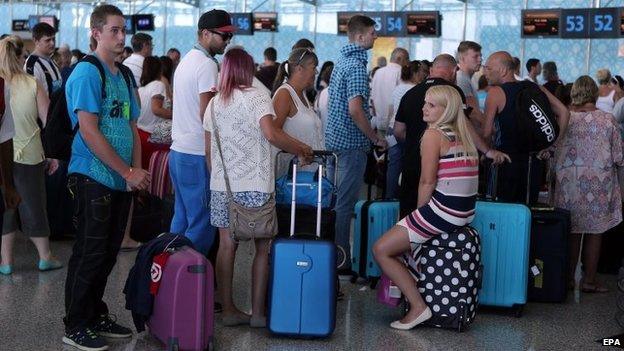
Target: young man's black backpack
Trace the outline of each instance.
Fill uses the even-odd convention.
[[[49,71],[46,66],[43,62],[41,57],[33,54],[28,57],[25,64],[25,70],[28,75],[34,76],[34,68],[36,63],[39,63],[44,73],[46,82],[47,90],[50,95],[50,99],[53,96],[50,94],[53,90],[53,80],[52,75]],[[60,79],[60,72],[57,74]]]
[[[526,81],[521,81],[522,86],[516,97],[516,111],[518,131],[524,141],[521,151],[530,152],[538,152],[551,146],[556,140],[559,134],[559,127],[547,96],[536,84]]]
[[[80,127],[77,123],[73,129],[67,108],[67,104],[65,92],[65,81],[63,87],[54,92],[50,98],[50,105],[48,111],[46,125],[42,132],[42,139],[44,151],[46,158],[51,158],[68,161],[71,156],[71,150],[74,137]],[[106,98],[106,91],[105,84],[106,80],[104,68],[98,58],[92,55],[87,55],[79,62],[87,62],[93,65],[98,69],[102,83],[102,97]],[[120,70],[128,88],[130,96],[134,94],[133,90],[136,85],[128,68],[117,62],[116,67]]]

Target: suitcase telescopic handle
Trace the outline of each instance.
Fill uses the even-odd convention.
[[[335,186],[337,179],[338,157],[336,153],[332,151],[320,150],[313,150],[312,161],[311,163],[321,164],[325,165],[326,170],[327,169],[328,159],[334,160],[329,165],[333,164],[333,170],[334,170],[332,175],[327,175],[327,179],[333,179],[332,181]],[[278,174],[279,159],[280,155],[289,153],[283,151],[279,151],[275,157],[275,174]],[[288,171],[289,174],[293,164],[298,163],[298,157],[293,155]],[[317,176],[322,176],[322,172],[317,171]]]
[[[532,170],[532,165],[534,157],[537,157],[537,153],[531,152],[528,156],[528,161],[526,179],[526,189],[525,206],[531,206],[530,201]],[[493,178],[492,185],[492,189],[491,200],[497,201],[498,179],[499,165],[490,164],[490,170]]]
[[[296,206],[296,188],[297,166],[297,162],[293,163],[292,186],[291,209],[290,234],[291,238],[295,233],[295,228]],[[317,201],[316,230],[316,235],[319,239],[321,236],[321,219],[322,197],[322,177],[318,177]],[[323,164],[319,162],[319,173],[322,174]]]

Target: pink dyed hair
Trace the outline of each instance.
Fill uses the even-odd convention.
[[[255,68],[253,59],[244,49],[234,48],[228,51],[224,56],[218,88],[219,93],[224,102],[228,102],[233,93],[234,89],[248,88],[252,86]]]

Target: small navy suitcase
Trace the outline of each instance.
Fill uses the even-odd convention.
[[[569,250],[568,245],[571,221],[570,212],[562,208],[536,207],[532,209],[530,249],[529,261],[530,269],[528,284],[528,301],[535,302],[565,302],[568,292],[568,279],[567,275]]]
[[[295,189],[293,185],[290,230],[291,238],[276,239],[272,244],[270,260],[268,327],[271,332],[275,334],[297,337],[329,337],[335,329],[336,315],[336,280],[336,248],[333,242],[320,239],[321,191],[321,184],[319,180],[317,211],[316,237],[298,237],[294,235],[295,211]],[[296,163],[293,169],[293,184],[296,184]],[[323,165],[319,165],[321,173]]]

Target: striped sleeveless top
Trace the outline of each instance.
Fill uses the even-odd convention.
[[[438,167],[436,188],[430,203],[435,213],[450,224],[461,226],[465,225],[471,222],[474,216],[474,212],[478,187],[478,159],[476,155],[466,156],[465,148],[452,129],[447,126],[441,126],[437,129],[446,137],[449,142],[449,149],[446,154],[440,157]]]

